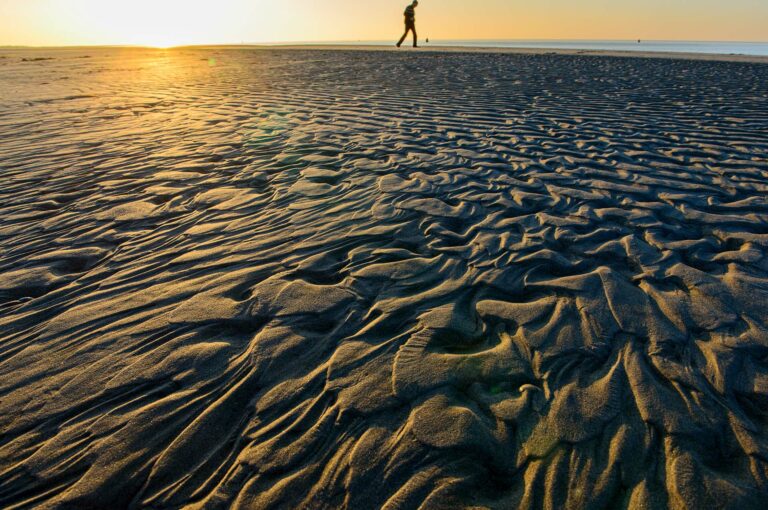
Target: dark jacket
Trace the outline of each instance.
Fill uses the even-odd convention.
[[[415,9],[413,5],[409,5],[405,10],[404,14],[406,23],[411,24],[415,23]]]

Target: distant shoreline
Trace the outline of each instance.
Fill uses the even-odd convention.
[[[411,48],[395,48],[394,44],[390,46],[367,44],[269,44],[229,45],[196,45],[161,48],[146,46],[89,46],[33,47],[16,46],[0,47],[0,51],[59,51],[79,49],[146,49],[162,51],[185,50],[193,49],[200,50],[250,50],[273,51],[335,51],[400,52],[405,54],[414,52],[425,53],[471,53],[494,54],[541,55],[613,57],[652,58],[684,60],[757,63],[764,64],[768,63],[768,56],[737,54],[682,52],[613,50],[501,47],[487,46],[425,46],[415,50]]]

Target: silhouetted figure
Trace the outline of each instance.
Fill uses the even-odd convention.
[[[407,36],[409,31],[412,31],[413,35],[413,46],[414,48],[418,47],[418,42],[416,29],[415,24],[415,9],[418,5],[418,0],[413,0],[413,3],[406,8],[404,13],[405,19],[405,31],[399,42],[397,43],[397,47],[400,47]]]

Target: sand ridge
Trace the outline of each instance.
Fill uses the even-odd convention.
[[[760,508],[768,493],[768,259],[768,67],[746,63],[551,55],[275,50],[76,49],[56,52],[9,53],[0,63],[0,489],[0,507],[190,508]]]

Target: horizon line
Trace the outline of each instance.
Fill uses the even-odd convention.
[[[710,44],[724,43],[729,44],[768,44],[768,40],[761,41],[753,40],[704,40],[670,39],[556,39],[542,38],[538,39],[494,38],[482,38],[478,39],[434,39],[430,44],[471,42],[475,43],[490,42],[516,42],[523,43],[528,42],[535,43],[552,42],[574,43],[587,42],[629,42],[640,41],[648,43],[687,43]],[[344,40],[319,40],[244,42],[217,42],[184,44],[171,46],[167,48],[178,48],[224,46],[244,47],[261,46],[278,46],[368,44],[388,43],[388,39],[346,39]],[[78,48],[157,48],[157,46],[137,44],[85,44],[51,45],[24,45],[12,44],[6,45],[0,44],[0,49],[55,49]]]

